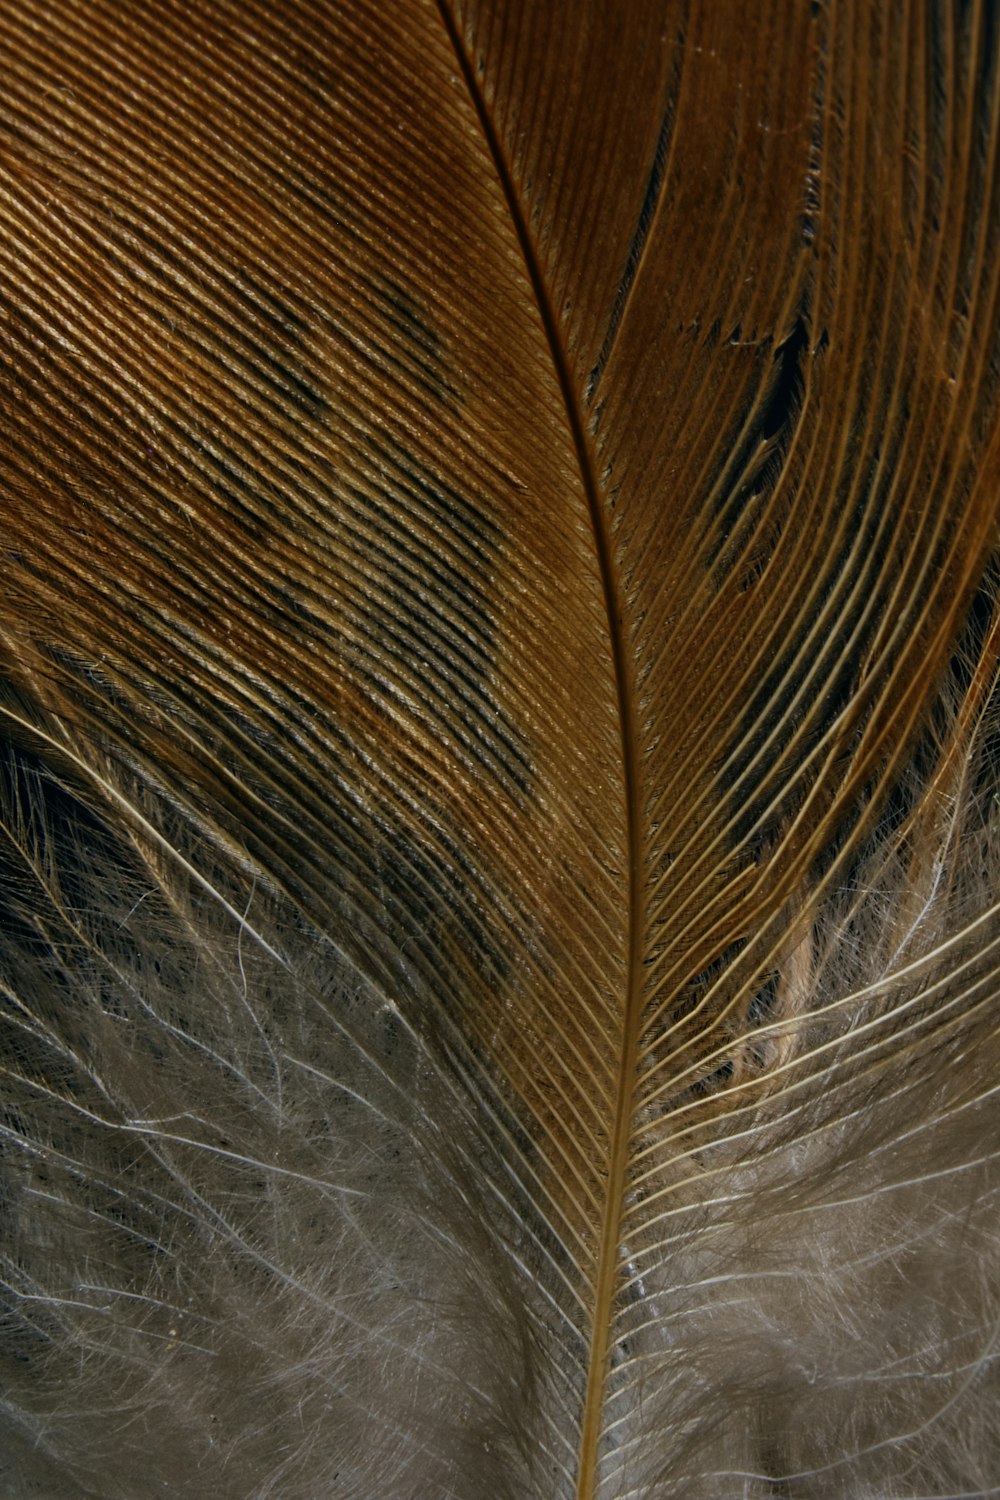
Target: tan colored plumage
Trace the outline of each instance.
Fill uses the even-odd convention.
[[[992,4],[774,3],[360,0],[12,0],[0,10],[0,713],[3,730],[0,997],[0,1493],[95,1500],[210,1494],[235,1499],[905,1500],[1000,1494],[998,1168],[997,516],[1000,505],[1000,36]]]

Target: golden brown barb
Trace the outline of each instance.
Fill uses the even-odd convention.
[[[997,519],[1000,501],[1000,10],[985,0],[3,0],[0,35],[0,1496],[17,1500],[939,1500],[1000,1494],[1000,729]]]

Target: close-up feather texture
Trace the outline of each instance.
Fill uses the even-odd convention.
[[[982,0],[1,0],[0,57],[0,1500],[949,1500],[1000,1495],[1000,10]]]

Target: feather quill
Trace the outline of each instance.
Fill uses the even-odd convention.
[[[0,11],[0,905],[0,1489],[12,1499],[151,1500],[153,1496],[539,1500],[927,1500],[1000,1494],[1000,1144],[997,517],[1000,500],[1000,41],[992,5],[767,4],[304,0],[13,0]]]

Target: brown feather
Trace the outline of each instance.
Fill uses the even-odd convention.
[[[997,516],[1000,499],[1000,42],[992,5],[763,4],[257,0],[13,0],[0,11],[0,717],[3,727],[0,984],[2,1493],[12,1496],[553,1497],[950,1497],[1000,1493],[997,1076]]]

